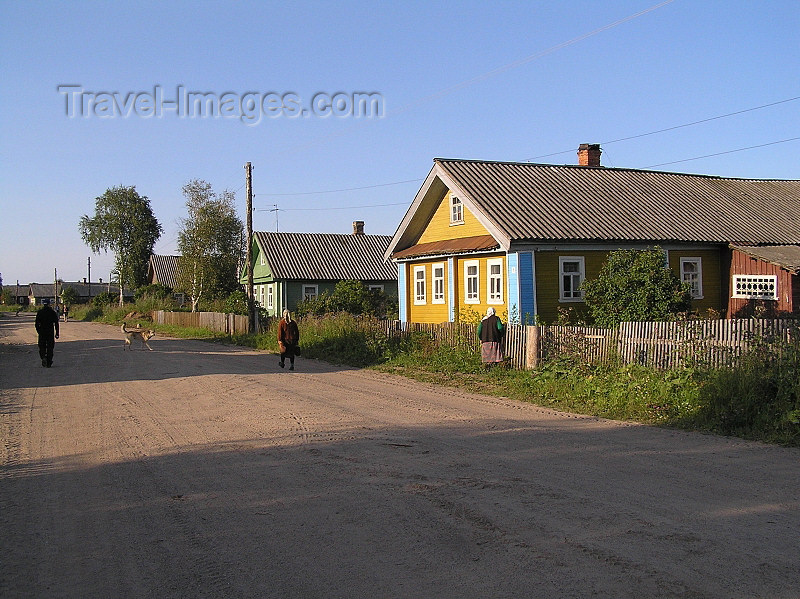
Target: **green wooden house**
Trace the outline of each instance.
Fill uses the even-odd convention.
[[[390,236],[365,234],[363,221],[355,221],[353,234],[254,232],[252,246],[254,294],[256,300],[269,316],[279,316],[286,307],[292,312],[301,300],[314,299],[326,292],[332,292],[339,281],[356,279],[371,289],[378,289],[393,297],[397,297],[397,272],[395,267],[383,257],[391,240]],[[247,271],[243,269],[239,279],[242,284],[247,285]]]

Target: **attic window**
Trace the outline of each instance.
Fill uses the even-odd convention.
[[[777,300],[777,275],[733,275],[732,298],[756,299]]]
[[[451,195],[450,204],[450,225],[464,224],[464,220],[463,205],[461,200],[457,197]]]

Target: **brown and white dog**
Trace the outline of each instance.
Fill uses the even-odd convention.
[[[124,321],[120,329],[125,336],[125,343],[122,350],[124,350],[129,347],[132,351],[132,343],[134,339],[138,339],[141,343],[143,349],[145,345],[151,352],[152,349],[147,342],[153,337],[155,336],[155,332],[151,330],[139,329],[137,324],[137,329],[132,330],[128,330]]]

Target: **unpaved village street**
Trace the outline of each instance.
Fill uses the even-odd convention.
[[[800,450],[562,414],[531,405],[431,386],[398,377],[298,358],[296,372],[280,369],[273,354],[201,342],[156,337],[148,350],[124,351],[119,328],[95,323],[63,322],[52,369],[41,368],[31,314],[0,315],[0,597],[11,598],[432,598],[800,598]]]

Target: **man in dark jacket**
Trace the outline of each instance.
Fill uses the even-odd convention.
[[[55,339],[59,339],[59,318],[57,313],[51,308],[49,299],[46,298],[42,300],[43,306],[36,314],[35,323],[35,327],[38,334],[38,343],[40,358],[44,367],[52,367]]]

